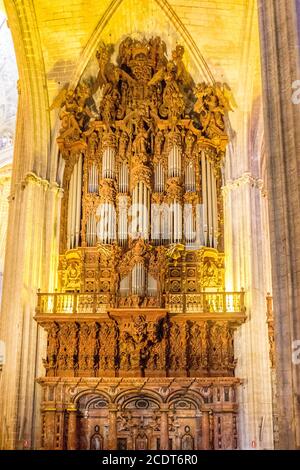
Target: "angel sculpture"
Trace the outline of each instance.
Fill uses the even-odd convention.
[[[153,37],[149,40],[150,50],[150,57],[155,65],[156,67],[160,67],[165,66],[167,62],[166,55],[167,50],[165,42],[161,40],[162,39],[158,36],[154,37],[153,39]]]
[[[182,59],[183,59],[184,51],[184,47],[180,45],[177,45],[175,49],[175,50],[172,51],[172,60],[176,66],[176,76],[177,80],[183,84],[184,88],[188,89],[192,88],[196,85],[195,84],[191,76],[187,71]]]
[[[179,118],[184,112],[185,106],[184,102],[184,98],[181,92],[178,84],[176,80],[176,66],[173,61],[169,61],[166,67],[162,67],[152,78],[148,83],[148,86],[152,86],[160,82],[164,81],[165,85],[163,93],[163,102],[160,107],[159,111],[162,117],[174,117]]]
[[[200,114],[204,109],[205,111],[205,97],[208,93],[208,85],[204,82],[202,82],[197,85],[194,90],[197,100],[194,106],[194,111]]]
[[[213,86],[202,82],[195,87],[194,91],[197,98],[197,101],[194,106],[195,111],[200,114],[203,109],[205,108],[205,104],[207,104],[208,98],[214,95],[217,97],[219,106],[222,108],[224,113],[227,111],[233,111],[237,106],[235,99],[230,88],[226,83],[222,84],[218,82]]]
[[[49,109],[51,111],[60,107],[59,117],[61,121],[60,137],[67,138],[65,137],[76,139],[80,137],[80,132],[86,129],[90,119],[94,119],[97,115],[97,111],[95,103],[92,96],[90,87],[85,83],[81,82],[75,89],[68,89],[67,86],[63,87],[53,102]]]
[[[75,91],[71,89],[69,91],[65,86],[60,92],[53,102],[49,110],[52,111],[53,109],[60,108],[59,117],[61,121],[60,137],[65,138],[71,138],[75,139],[80,137],[80,128],[76,118],[79,108],[78,104],[76,100],[76,96]]]
[[[121,79],[131,83],[135,83],[135,80],[126,72],[119,67],[115,65],[110,61],[113,50],[113,46],[107,45],[109,46],[101,46],[99,50],[97,51],[96,56],[98,60],[99,70],[95,85],[96,88],[104,86],[103,95],[109,93],[112,89],[118,82]],[[96,92],[96,89],[93,90]]]
[[[226,113],[233,110],[232,106],[236,104],[228,86],[227,85],[218,83],[213,86],[203,83],[199,83],[194,90],[197,100],[194,106],[194,110],[199,114],[199,119],[203,132],[210,138],[211,138],[225,134],[225,123],[224,118]]]
[[[120,94],[118,90],[118,84],[120,80],[129,84],[131,83],[135,83],[135,80],[126,72],[111,62],[111,57],[114,50],[112,45],[101,45],[96,54],[99,66],[99,70],[97,78],[93,88],[93,94],[96,94],[99,88],[101,89],[102,97],[99,109],[100,117],[109,128],[110,123],[114,121],[116,117],[116,114],[120,106]]]
[[[182,45],[177,45],[175,49],[172,52],[172,60],[176,66],[176,79],[178,83],[183,96],[185,100],[185,106],[187,115],[192,111],[194,100],[193,90],[195,86],[195,83],[193,79],[186,69],[186,68],[183,62],[184,48]]]
[[[219,104],[223,107],[225,111],[234,111],[234,108],[237,108],[237,104],[233,95],[231,88],[226,83],[222,83],[218,82],[215,85],[215,91],[217,96],[219,100]]]

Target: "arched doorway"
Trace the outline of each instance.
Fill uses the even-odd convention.
[[[118,413],[117,424],[117,445],[119,449],[128,449],[140,450],[155,449],[159,448],[160,430],[160,409],[159,402],[150,396],[144,395],[129,395],[120,400],[120,409]]]
[[[200,410],[200,404],[195,400],[187,396],[183,396],[182,395],[172,397],[170,401],[170,415],[169,422],[170,420],[169,435],[170,443],[172,443],[172,449],[181,450],[191,450],[202,449],[202,414]]]
[[[104,396],[97,394],[88,394],[81,397],[78,402],[79,427],[78,438],[78,445],[80,450],[102,450],[108,448],[108,400]]]

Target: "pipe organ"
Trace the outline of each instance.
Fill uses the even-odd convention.
[[[118,438],[125,440],[129,449],[140,445],[156,448],[237,448],[236,389],[239,381],[234,376],[233,330],[245,320],[244,292],[225,292],[224,277],[222,182],[221,171],[227,140],[224,117],[230,108],[229,89],[221,84],[194,83],[183,62],[184,49],[179,44],[168,59],[165,45],[159,37],[139,40],[128,37],[121,42],[116,62],[112,62],[113,46],[101,45],[96,55],[100,71],[93,79],[83,76],[76,89],[65,92],[60,111],[61,127],[57,141],[65,164],[61,213],[60,257],[58,272],[58,292],[38,295],[37,320],[48,332],[47,355],[44,361],[47,377],[39,379],[44,389],[45,403],[43,418],[43,448],[52,448],[51,435],[60,435],[58,448],[89,448],[95,442],[112,449],[118,447]],[[147,405],[153,393],[160,394],[163,387],[167,391],[161,403]],[[143,378],[147,379],[137,397],[130,395]],[[141,433],[134,444],[132,426]],[[127,377],[124,390],[118,390],[123,377]],[[56,403],[60,403],[59,415],[54,419]],[[110,439],[102,437],[108,424]],[[185,380],[182,391],[176,377]],[[96,422],[99,436],[92,433]],[[60,388],[56,399],[57,379]]]
[[[154,154],[132,154],[129,162],[123,162],[124,155],[119,154],[113,147],[106,147],[107,138],[118,141],[110,130],[99,132],[98,153],[91,153],[86,157],[81,153],[69,180],[67,227],[67,248],[76,248],[80,246],[95,246],[99,243],[109,244],[114,243],[124,245],[125,241],[139,238],[166,246],[176,243],[188,244],[190,248],[196,249],[204,246],[218,249],[222,244],[222,228],[218,211],[218,202],[221,198],[221,178],[220,167],[211,160],[211,152],[195,148],[192,158],[188,159],[185,152],[187,147],[172,146],[170,151],[162,149],[156,164]],[[82,186],[82,162],[86,158],[87,162],[83,168],[83,180],[87,183]],[[184,133],[184,128],[177,131],[180,139]],[[148,159],[144,164],[138,160],[141,156]],[[167,133],[166,140],[171,139]],[[107,137],[107,132],[112,135]]]

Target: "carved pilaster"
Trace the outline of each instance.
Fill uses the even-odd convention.
[[[168,421],[169,407],[166,405],[161,405],[160,410],[160,446],[161,450],[168,450],[169,448],[169,426]]]
[[[108,446],[109,450],[116,450],[117,448],[117,413],[118,409],[117,405],[113,404],[109,407],[109,431]]]
[[[68,431],[67,446],[68,450],[76,450],[77,448],[78,433],[77,424],[77,409],[76,405],[71,406],[70,404],[67,409],[68,415]]]

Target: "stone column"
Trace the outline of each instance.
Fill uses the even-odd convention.
[[[69,405],[67,409],[68,413],[68,429],[67,446],[68,450],[76,450],[77,448],[77,438],[78,440],[77,431],[77,409],[76,405]]]
[[[108,409],[109,411],[109,428],[108,445],[108,449],[111,450],[116,450],[117,448],[117,414],[118,408],[116,404],[111,404]]]
[[[169,448],[169,432],[168,417],[169,409],[168,405],[164,404],[162,404],[160,408],[161,415],[160,424],[160,446],[161,450],[168,450]]]
[[[260,76],[258,24],[256,1],[250,0],[245,18],[244,40],[241,49],[240,75],[245,78],[240,80],[235,92],[238,106],[234,113],[228,114],[233,132],[229,129],[230,139],[225,160],[225,174],[223,191],[224,207],[224,225],[226,290],[240,291],[244,287],[247,321],[235,331],[234,351],[237,364],[235,375],[244,379],[243,385],[238,387],[239,420],[241,424],[239,429],[240,445],[242,449],[251,449],[252,440],[256,440],[258,448],[273,449],[272,399],[271,378],[268,351],[268,336],[266,324],[266,294],[271,287],[271,271],[269,255],[268,223],[264,171],[263,121]],[[264,422],[263,434],[258,431],[263,416]],[[274,3],[267,0],[266,3]]]
[[[277,381],[277,396],[276,400],[279,422],[279,439],[278,448],[283,449],[300,449],[300,408],[299,404],[300,382],[300,365],[295,362],[293,355],[293,343],[300,340],[300,210],[300,167],[299,163],[300,147],[300,102],[299,98],[300,62],[299,50],[300,46],[300,25],[299,21],[300,5],[298,0],[277,0],[276,2],[259,0],[258,6],[260,29],[265,127],[266,161],[269,201],[273,299],[274,300],[275,353]]]
[[[81,420],[81,428],[79,444],[79,449],[82,450],[87,450],[90,448],[89,429],[88,411],[84,410],[83,416]],[[105,434],[104,439],[104,448],[107,448],[107,434]]]
[[[34,320],[36,301],[36,293],[38,288],[48,291],[49,286],[44,283],[45,273],[52,270],[52,256],[56,249],[53,233],[57,222],[49,214],[47,203],[51,198],[48,191],[49,183],[55,180],[57,158],[50,158],[50,141],[51,137],[48,96],[46,86],[42,53],[33,5],[17,1],[16,3],[7,2],[6,8],[14,43],[20,45],[24,44],[23,35],[26,28],[28,51],[21,46],[17,48],[19,64],[28,64],[19,68],[20,78],[20,91],[15,141],[8,225],[9,236],[6,244],[2,302],[0,324],[0,340],[6,344],[6,363],[3,368],[0,384],[0,406],[2,417],[0,424],[0,449],[22,448],[24,439],[30,440],[32,448],[38,447],[41,429],[40,402],[41,404],[40,387],[35,381],[35,376],[44,375],[41,351],[44,339]],[[46,251],[45,239],[51,231],[52,242],[51,252]]]
[[[205,450],[209,450],[210,448],[210,439],[209,420],[209,411],[203,411],[202,414],[202,449]]]

